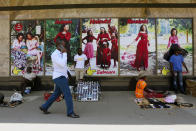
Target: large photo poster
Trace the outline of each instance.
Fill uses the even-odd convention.
[[[68,69],[72,75],[75,75],[74,66],[74,57],[77,53],[77,50],[80,46],[80,19],[54,19],[52,20],[46,20],[46,61],[45,65],[46,73],[44,74],[48,75],[52,75],[52,68],[51,55],[54,51],[56,49],[55,42],[58,40],[62,40],[65,42],[67,51],[68,63]]]
[[[120,75],[123,76],[133,76],[138,75],[140,71],[146,70],[150,72],[152,74],[150,75],[156,74],[156,47],[155,43],[156,39],[155,38],[155,19],[150,19],[130,18],[131,19],[125,18],[121,18],[120,21]]]
[[[32,68],[32,72],[37,74],[38,75],[43,75],[44,69],[43,70],[44,64],[43,60],[44,52],[44,21],[40,20],[25,20],[23,21],[11,21],[11,40],[10,38],[11,44],[11,75],[14,76],[22,75],[24,74],[27,67],[31,67]]]
[[[169,74],[170,70],[170,68],[169,61],[171,57],[170,57],[174,52],[175,48],[180,48],[182,52],[183,58],[184,56],[184,61],[186,65],[189,70],[189,73],[187,74],[185,70],[183,70],[183,74],[189,75],[190,75],[193,73],[192,56],[193,56],[192,51],[193,40],[192,39],[192,19],[157,19],[157,39],[158,59],[158,74],[162,75],[166,75]]]
[[[170,66],[169,62],[170,58],[174,53],[174,49],[178,48],[189,70],[188,74],[183,67],[182,73],[185,75],[193,75],[193,19],[189,18],[174,18],[176,19],[168,18],[160,19],[150,18],[146,19],[142,18],[87,18],[82,19],[70,18],[68,19],[59,19],[37,20],[23,20],[11,21],[10,24],[10,71],[11,76],[19,76],[23,75],[28,67],[31,67],[33,72],[39,75],[44,75],[51,76],[53,71],[51,59],[51,55],[56,48],[55,41],[62,40],[65,42],[68,56],[68,69],[72,75],[75,75],[74,62],[74,56],[78,53],[78,48],[82,48],[83,52],[86,56],[88,63],[85,67],[86,75],[89,76],[137,76],[140,72],[144,70],[149,72],[149,75],[170,75]]]
[[[82,19],[82,49],[84,53],[87,57],[89,61],[89,66],[87,72],[88,75],[97,76],[117,76],[118,74],[118,45],[119,47],[118,38],[118,19],[112,18],[101,18],[97,19],[91,18],[93,19]]]

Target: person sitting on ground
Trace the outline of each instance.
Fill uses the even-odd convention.
[[[4,94],[0,93],[0,107],[8,107],[9,106],[8,102],[4,101]]]
[[[146,80],[147,76],[147,72],[143,71],[141,72],[140,72],[138,76],[138,80],[136,86],[135,94],[136,98],[144,98],[144,90],[148,90],[146,88],[147,84]]]
[[[29,86],[29,87],[33,87],[33,84],[35,80],[36,76],[36,74],[32,72],[32,67],[27,67],[26,71],[23,75],[23,80],[24,80],[21,86],[21,93],[23,96],[25,89],[25,88]]]
[[[78,48],[78,55],[77,53],[74,57],[74,63],[75,61],[74,65],[75,64],[74,68],[75,67],[76,78],[76,82],[80,81],[78,80],[83,80],[84,75],[85,71],[84,69],[85,65],[89,64],[88,63],[88,60],[85,54],[82,53],[82,49],[80,48]]]
[[[183,86],[183,82],[182,69],[182,65],[184,66],[188,74],[189,71],[185,63],[184,64],[184,59],[182,55],[180,54],[180,50],[179,48],[175,50],[173,55],[171,57],[169,61],[170,63],[171,72],[173,77],[173,86],[175,90],[176,95],[178,93],[177,82],[177,78],[179,83],[180,88],[180,92],[184,94],[186,94],[185,90]]]

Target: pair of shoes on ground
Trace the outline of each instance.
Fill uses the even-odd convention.
[[[80,116],[74,113],[67,115],[68,117],[73,118],[80,118]],[[49,114],[51,113],[47,111],[47,110],[40,106],[41,107],[39,107],[41,111],[45,114]]]

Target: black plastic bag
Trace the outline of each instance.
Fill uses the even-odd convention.
[[[163,57],[166,61],[169,61],[171,56],[174,54],[175,50],[179,50],[181,55],[184,57],[186,57],[188,55],[188,51],[187,51],[184,49],[180,47],[178,47],[180,46],[176,44],[172,44],[168,52],[165,53]]]
[[[1,92],[0,94],[0,103],[1,105],[4,101],[4,96]]]
[[[163,57],[163,59],[165,59],[166,61],[170,61],[169,60],[171,56],[169,52],[169,51],[165,53]]]

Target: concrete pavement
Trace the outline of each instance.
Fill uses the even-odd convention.
[[[66,117],[66,109],[64,101],[54,103],[49,110],[52,114],[45,115],[37,108],[44,102],[43,95],[44,91],[37,91],[30,94],[24,97],[25,102],[17,107],[13,108],[0,107],[0,123],[13,123],[18,124],[22,123],[27,124],[71,124],[106,125],[192,125],[196,124],[196,108],[183,108],[161,109],[150,109],[144,110],[139,108],[134,102],[134,92],[120,91],[122,92],[102,92],[102,96],[100,102],[74,102],[75,111],[82,117],[78,119],[74,119]],[[192,103],[196,106],[196,97],[180,95],[184,98],[186,102]],[[13,92],[11,91],[0,91],[5,94],[7,100]]]

